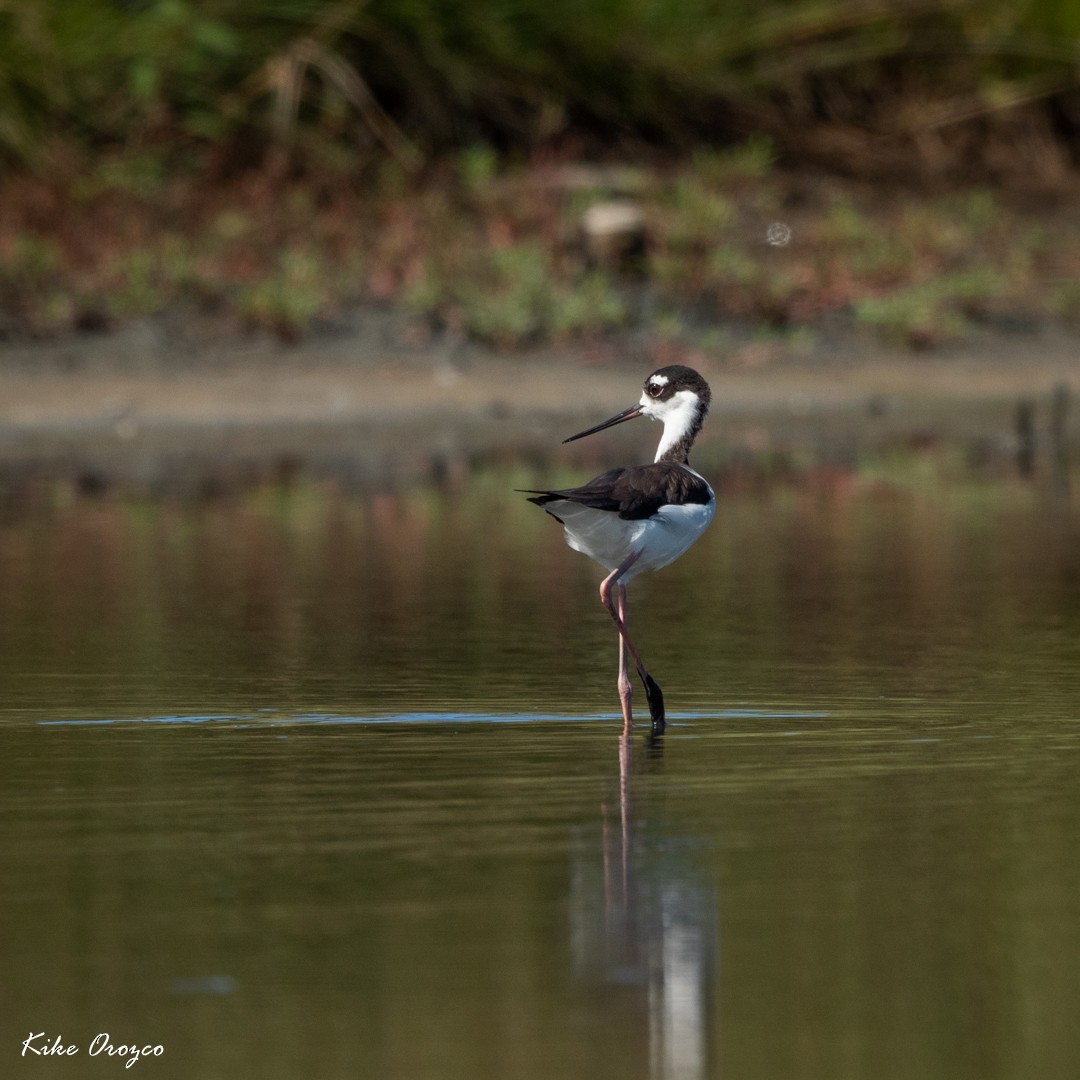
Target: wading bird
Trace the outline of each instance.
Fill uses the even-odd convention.
[[[653,464],[613,468],[580,487],[561,490],[527,490],[531,500],[563,524],[568,546],[591,557],[609,571],[600,586],[600,597],[620,632],[618,689],[626,730],[632,725],[632,690],[626,654],[630,655],[644,686],[654,730],[661,730],[665,722],[662,690],[646,669],[627,631],[627,583],[641,571],[666,567],[685,552],[704,532],[716,512],[713,488],[689,464],[689,453],[712,400],[709,386],[696,371],[678,364],[658,369],[645,379],[641,401],[606,421],[563,441],[570,442],[640,416],[663,422],[664,428]]]

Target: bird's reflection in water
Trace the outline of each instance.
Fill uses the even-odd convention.
[[[619,741],[619,786],[603,803],[599,858],[593,841],[577,855],[572,877],[571,946],[577,974],[583,981],[620,989],[620,997],[632,995],[634,1013],[641,1016],[646,1033],[652,1080],[690,1080],[711,1075],[713,979],[717,963],[716,903],[713,889],[695,872],[693,837],[674,835],[651,807],[647,821],[639,826],[635,813],[635,774],[661,768],[664,736],[654,735],[645,744],[643,758],[635,768],[633,742],[625,734]]]

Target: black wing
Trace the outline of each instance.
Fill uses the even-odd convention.
[[[658,462],[647,465],[616,468],[602,474],[581,487],[558,490],[526,491],[534,496],[530,501],[544,507],[559,500],[565,500],[599,510],[617,513],[619,517],[628,520],[641,520],[654,516],[663,505],[706,504],[712,500],[712,493],[705,480],[676,463]]]

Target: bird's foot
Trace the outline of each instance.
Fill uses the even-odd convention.
[[[651,676],[647,672],[643,676],[643,681],[651,718],[653,733],[663,731],[666,725],[664,701],[661,688]]]

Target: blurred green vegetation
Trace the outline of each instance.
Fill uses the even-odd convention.
[[[203,189],[170,179],[152,196],[133,194],[118,166],[90,184],[14,179],[0,185],[0,337],[41,337],[115,326],[133,318],[171,316],[180,333],[191,319],[230,334],[255,329],[292,341],[373,302],[396,304],[415,317],[413,339],[445,333],[506,348],[597,339],[641,331],[670,356],[749,349],[759,359],[775,347],[804,350],[837,328],[920,349],[961,338],[979,325],[1014,328],[1046,321],[1080,327],[1080,218],[1072,201],[1034,203],[982,185],[929,192],[794,176],[772,164],[765,144],[755,139],[740,147],[657,164],[612,169],[563,163],[508,165],[486,147],[469,148],[423,177],[406,178],[396,169],[367,184],[320,186],[307,176],[270,182],[259,172]],[[609,251],[591,241],[583,225],[592,210],[628,207],[639,222],[634,249]]]
[[[661,141],[731,138],[751,129],[805,152],[817,125],[912,137],[1026,102],[1055,100],[1058,123],[1080,124],[1076,63],[1080,10],[1073,0],[1043,0],[1019,5],[1003,0],[819,0],[605,0],[583,5],[574,0],[322,0],[23,0],[0,10],[0,146],[11,160],[39,161],[43,144],[59,136],[89,146],[154,144],[167,135],[175,152],[262,139],[385,151],[410,166],[432,151],[480,143],[530,146],[572,130],[636,133]],[[841,139],[819,147],[824,156],[844,157]]]
[[[0,220],[0,338],[52,335],[176,309],[293,339],[357,303],[390,301],[411,307],[434,331],[444,327],[501,346],[610,334],[647,325],[682,348],[712,347],[717,324],[740,323],[803,340],[829,319],[920,348],[961,336],[978,320],[1080,319],[1074,151],[1080,129],[1080,8],[1071,0],[1014,4],[968,0],[799,0],[608,0],[583,6],[566,0],[342,0],[338,2],[216,0],[26,0],[0,9]],[[640,233],[629,259],[596,252],[582,235],[584,214],[621,199],[641,217]],[[1019,203],[1002,193],[1014,184],[1055,192],[1054,201]]]

